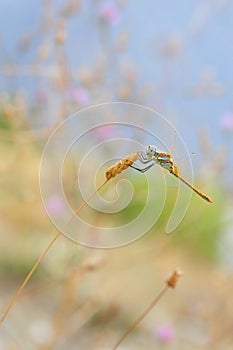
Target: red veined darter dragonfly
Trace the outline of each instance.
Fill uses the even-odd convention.
[[[139,155],[138,161],[144,165],[144,168],[139,168],[135,166],[131,165],[131,167],[140,172],[143,173],[150,169],[150,168],[156,164],[160,165],[163,168],[168,171],[177,178],[190,188],[206,201],[210,203],[214,203],[213,202],[210,197],[209,197],[191,184],[180,175],[179,172],[178,168],[175,164],[172,158],[171,154],[164,152],[158,152],[155,145],[148,145],[146,148],[146,153],[142,151],[139,152],[140,156]],[[152,163],[148,165],[147,166],[148,163]]]

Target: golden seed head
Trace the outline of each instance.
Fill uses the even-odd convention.
[[[106,176],[106,180],[108,181],[112,178],[119,174],[130,166],[139,158],[140,154],[138,151],[137,153],[133,153],[125,157],[115,164],[107,169],[105,176]]]
[[[176,286],[178,280],[183,274],[183,272],[177,269],[170,275],[170,276],[166,281],[167,286],[173,288]]]

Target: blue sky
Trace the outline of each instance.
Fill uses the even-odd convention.
[[[114,57],[112,65],[120,65],[125,61],[133,62],[138,72],[139,83],[150,83],[153,88],[153,97],[150,102],[155,107],[159,100],[162,106],[162,113],[169,119],[173,121],[184,136],[188,135],[189,146],[192,150],[197,151],[197,133],[200,128],[207,128],[213,143],[220,144],[226,142],[219,127],[219,119],[225,112],[232,111],[233,83],[232,65],[233,49],[232,39],[233,27],[233,2],[224,0],[201,1],[191,0],[167,1],[148,1],[133,0],[122,11],[120,22],[109,30],[112,40],[120,33],[126,30],[129,34],[129,45],[126,51]],[[31,49],[27,54],[20,54],[17,50],[17,43],[22,34],[28,31],[36,33],[42,8],[42,1],[21,0],[17,2],[10,0],[1,0],[0,23],[0,41],[2,49],[0,60],[1,65],[10,62],[21,65],[28,63],[35,57],[35,50],[41,39],[37,34]],[[96,9],[91,1],[84,1],[80,13],[69,21],[67,48],[67,57],[71,67],[94,64],[97,54],[108,55],[109,53],[100,38],[94,18]],[[224,93],[217,96],[196,96],[189,93],[194,88],[204,71],[212,75],[213,82],[224,88]],[[172,37],[178,38],[181,44],[180,52],[171,63],[169,77],[163,75],[169,62],[161,53],[165,42]],[[12,85],[8,82],[11,78],[0,78],[0,87],[2,91],[14,88],[20,89],[33,90],[34,80],[27,76],[21,76]],[[65,1],[53,1],[53,7],[56,14]],[[161,94],[161,87],[166,79],[169,80],[166,93]]]

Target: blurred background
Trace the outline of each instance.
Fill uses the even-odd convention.
[[[0,349],[111,349],[118,339],[160,290],[168,273],[178,266],[185,272],[176,290],[169,292],[148,316],[122,344],[121,349],[232,349],[233,339],[232,271],[233,267],[233,181],[233,102],[232,57],[233,3],[229,0],[130,1],[74,0],[23,0],[17,2],[10,0],[0,0],[0,209],[0,308],[1,314],[39,255],[52,238],[55,230],[44,210],[40,196],[38,175],[42,151],[49,136],[57,124],[81,109],[95,104],[113,101],[125,101],[141,104],[155,109],[171,121],[181,134],[190,153],[195,153],[193,160],[195,183],[213,198],[214,204],[210,206],[194,194],[187,214],[179,227],[169,236],[164,234],[167,220],[174,204],[175,188],[168,190],[165,208],[157,222],[146,236],[131,245],[115,250],[97,250],[81,247],[63,237],[52,247],[0,329]],[[113,219],[120,225],[133,213],[138,213],[143,207],[142,199],[146,196],[146,185],[138,176],[134,183],[136,192],[141,194]],[[60,197],[51,197],[48,206],[57,215],[62,215],[63,205]],[[103,141],[108,140],[112,130],[105,127],[97,136]],[[99,224],[107,218],[96,214],[94,219]],[[124,173],[125,178],[135,177],[132,172]],[[157,197],[152,205],[157,205]]]

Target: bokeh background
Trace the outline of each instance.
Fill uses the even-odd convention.
[[[159,220],[142,239],[126,247],[109,251],[88,249],[77,245],[63,237],[52,247],[0,329],[0,349],[111,349],[117,340],[160,290],[168,273],[178,266],[184,271],[184,276],[175,290],[169,293],[123,343],[121,349],[231,349],[233,344],[232,270],[233,266],[233,191],[232,181],[233,169],[233,90],[232,57],[233,3],[229,0],[130,1],[124,0],[113,1],[83,0],[58,1],[0,0],[0,7],[0,203],[0,312],[4,311],[10,299],[54,233],[55,229],[46,214],[41,201],[38,179],[40,160],[44,145],[55,126],[73,113],[95,104],[113,101],[126,101],[141,104],[158,110],[180,131],[190,153],[195,153],[193,160],[195,183],[213,198],[214,204],[210,206],[194,194],[187,216],[171,236],[164,235],[167,220],[174,204],[176,189],[169,189],[165,207]],[[141,199],[146,197],[146,184],[137,176],[135,191],[141,195],[115,218],[119,224],[144,207]],[[63,207],[61,198],[53,196],[47,204],[56,215],[62,215]],[[112,136],[112,129],[106,127],[97,135],[103,142]],[[99,224],[108,218],[96,213],[94,219]],[[125,171],[124,178],[133,178],[135,174]],[[85,215],[94,215],[87,211]]]

